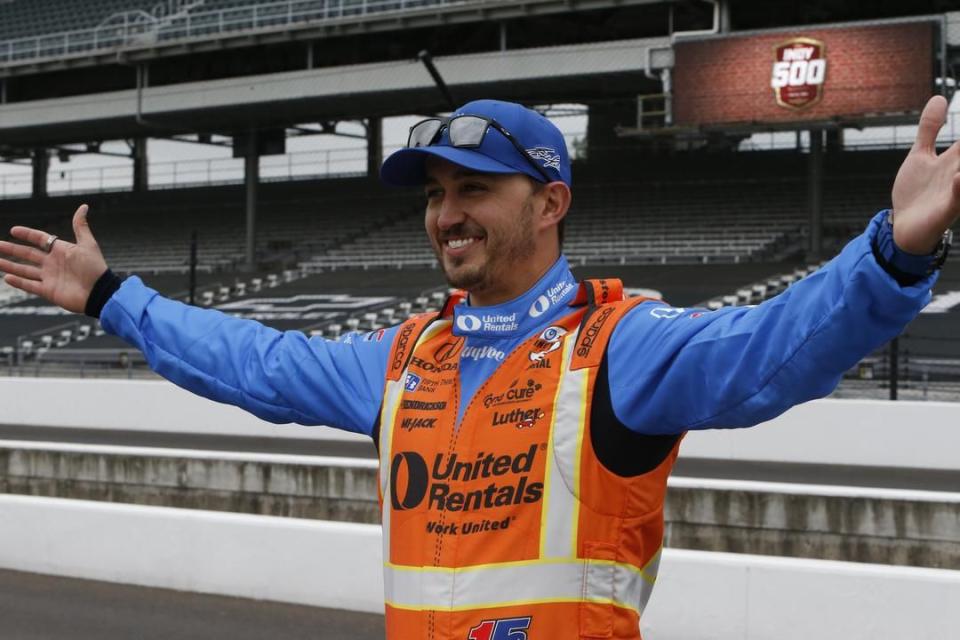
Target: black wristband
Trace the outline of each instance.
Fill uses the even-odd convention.
[[[884,257],[878,247],[875,238],[871,245],[873,254],[878,264],[903,287],[912,286],[924,279],[927,275],[920,275],[906,272],[898,268]]]
[[[84,314],[90,317],[99,318],[103,308],[107,302],[120,287],[123,281],[120,277],[115,274],[108,268],[99,278],[94,285],[90,293],[84,309]]]

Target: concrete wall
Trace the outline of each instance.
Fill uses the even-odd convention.
[[[682,457],[956,470],[960,447],[960,404],[951,403],[865,400],[818,400],[796,407],[760,428],[692,433],[684,440]],[[204,400],[163,381],[2,378],[0,382],[0,423],[4,424],[277,437],[366,440],[366,437],[327,428],[268,424],[238,409]]]
[[[0,495],[0,568],[372,612],[382,611],[381,542],[378,526],[30,497]],[[960,624],[960,572],[675,550],[665,550],[658,584],[643,622],[647,640],[810,640],[954,639]]]

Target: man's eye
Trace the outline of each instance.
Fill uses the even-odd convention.
[[[430,189],[425,191],[425,196],[428,201],[440,195],[443,192],[439,189]]]
[[[481,184],[473,183],[468,183],[463,186],[463,191],[486,191],[486,186]]]

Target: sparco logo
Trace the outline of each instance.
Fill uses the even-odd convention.
[[[391,502],[394,510],[405,510],[417,508],[427,499],[427,509],[439,511],[466,512],[541,501],[544,485],[540,482],[530,482],[529,474],[533,467],[540,445],[532,444],[528,450],[513,454],[478,453],[474,460],[461,460],[458,453],[449,454],[437,453],[430,468],[419,453],[410,451],[397,453],[392,459],[390,480]],[[483,480],[491,480],[484,488],[467,491],[453,491],[450,483]]]
[[[585,357],[589,355],[597,338],[605,323],[614,311],[614,307],[609,306],[602,307],[593,320],[590,325],[584,332],[582,338],[580,339],[577,351],[577,355],[581,357]]]
[[[397,344],[393,361],[391,366],[392,371],[397,371],[403,368],[409,344],[410,338],[414,330],[414,325],[410,323],[404,325],[400,332],[397,340]]]
[[[812,106],[822,99],[827,66],[824,43],[808,38],[793,38],[775,46],[775,57],[772,70],[771,85],[777,102],[780,106],[792,109],[802,109]]]

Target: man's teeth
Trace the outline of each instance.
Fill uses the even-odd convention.
[[[447,241],[448,246],[455,249],[463,247],[473,243],[477,239],[473,238],[466,238],[464,239],[452,239]]]

